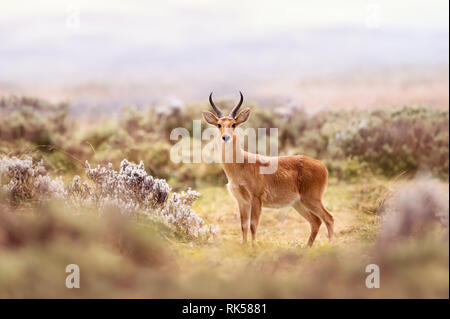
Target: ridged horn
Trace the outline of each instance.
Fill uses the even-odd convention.
[[[216,107],[213,101],[212,96],[213,92],[212,94],[212,91],[209,97],[209,101],[214,111],[219,118],[222,118],[223,116],[222,112],[221,111],[218,107]]]
[[[243,95],[241,91],[239,91],[240,95],[240,100],[238,104],[233,108],[229,115],[229,117],[235,118],[239,109],[241,106],[243,102]]]

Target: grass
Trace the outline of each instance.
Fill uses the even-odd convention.
[[[355,210],[358,205],[359,198],[355,193],[360,189],[360,184],[333,183],[329,186],[325,196],[326,207],[335,215],[336,244],[342,241],[356,241],[364,238],[363,234],[353,234],[352,229],[360,229],[362,225],[372,224],[374,229],[377,215]],[[288,207],[279,209],[264,208],[257,234],[257,244],[267,248],[272,247],[302,247],[307,241],[310,230],[309,223],[292,208]],[[220,226],[220,242],[239,242],[241,238],[240,219],[236,204],[227,191],[225,187],[206,187],[198,190],[202,195],[193,206],[194,210],[208,222]],[[319,232],[315,246],[321,246],[328,245],[328,240],[326,234],[326,227],[322,226]],[[389,183],[386,181],[376,180],[371,183]]]
[[[442,241],[441,231],[424,238],[399,244],[379,258],[376,248],[376,237],[380,218],[377,212],[382,195],[396,186],[396,181],[373,177],[362,181],[350,183],[331,179],[324,199],[325,203],[335,217],[336,238],[330,244],[323,224],[312,248],[304,248],[310,232],[309,224],[292,208],[263,209],[255,246],[241,244],[240,220],[236,205],[224,186],[210,186],[197,189],[203,195],[193,204],[193,209],[208,223],[219,227],[218,237],[208,241],[189,241],[175,235],[171,231],[144,218],[128,220],[104,219],[80,212],[75,215],[62,212],[58,209],[46,217],[45,206],[38,215],[28,218],[26,213],[14,215],[10,222],[6,211],[0,225],[0,297],[79,298],[143,297],[152,298],[404,298],[448,298],[448,234]],[[71,290],[64,287],[65,266],[70,263],[79,264],[82,273],[81,288]],[[365,288],[365,267],[372,263],[378,264],[382,270],[380,290]]]
[[[85,176],[84,160],[89,160],[93,165],[111,162],[116,168],[125,156],[136,164],[142,159],[153,176],[166,179],[176,192],[192,187],[203,195],[193,204],[193,210],[209,224],[219,226],[218,237],[212,240],[191,240],[167,227],[141,217],[111,223],[95,213],[49,209],[51,214],[34,202],[23,201],[12,213],[2,205],[7,202],[0,198],[0,297],[68,298],[81,297],[219,298],[403,298],[448,298],[448,228],[437,229],[427,236],[396,242],[391,249],[377,247],[380,213],[387,195],[400,183],[407,181],[420,170],[428,171],[441,178],[441,183],[448,191],[448,110],[413,107],[351,111],[340,110],[321,112],[311,116],[296,110],[289,121],[275,114],[273,110],[254,107],[250,127],[279,127],[280,154],[304,154],[319,158],[326,164],[331,176],[324,202],[335,218],[335,240],[329,244],[325,225],[321,228],[312,248],[304,248],[310,233],[310,224],[292,208],[263,209],[255,246],[241,244],[240,217],[235,203],[225,188],[226,179],[220,165],[200,164],[175,164],[168,159],[171,143],[168,139],[172,127],[186,127],[192,132],[192,123],[208,105],[201,104],[189,105],[181,113],[160,117],[152,108],[142,111],[125,111],[120,118],[113,117],[107,121],[66,117],[66,105],[48,107],[45,103],[26,99],[0,100],[5,109],[0,111],[0,155],[43,158],[52,177],[62,174],[66,185],[76,174]],[[64,287],[65,266],[70,263],[79,263],[82,273],[82,288],[74,291]],[[365,266],[371,263],[379,264],[382,270],[381,289],[366,289],[365,284]],[[33,123],[27,123],[32,108]]]
[[[199,215],[207,221],[220,227],[219,236],[216,241],[208,243],[173,244],[173,248],[177,256],[177,264],[180,269],[180,281],[187,283],[196,282],[196,289],[190,290],[187,296],[202,297],[241,297],[245,298],[258,297],[330,297],[337,298],[356,297],[360,298],[437,297],[448,297],[448,261],[448,253],[442,253],[442,247],[436,245],[426,252],[432,244],[426,244],[411,255],[405,253],[403,257],[395,256],[394,260],[402,265],[403,271],[396,264],[386,267],[381,289],[370,290],[365,287],[364,282],[366,277],[365,268],[367,264],[378,263],[374,245],[379,219],[378,215],[367,211],[364,207],[377,205],[373,203],[361,204],[362,197],[368,188],[379,188],[388,189],[394,187],[394,182],[383,179],[374,179],[361,183],[350,184],[331,181],[325,197],[325,202],[335,216],[336,236],[333,242],[329,243],[326,234],[326,228],[322,226],[313,248],[304,248],[309,234],[309,225],[293,208],[273,209],[263,209],[260,225],[258,229],[256,245],[242,245],[239,215],[233,200],[224,187],[206,187],[198,190],[203,194],[193,207]],[[420,258],[411,256],[415,254],[422,254]],[[429,271],[434,271],[433,275],[429,277]],[[410,291],[412,286],[419,290]],[[331,282],[325,282],[327,276]],[[411,259],[416,261],[411,264]],[[432,282],[430,287],[428,280]]]
[[[255,246],[241,244],[240,218],[234,201],[228,193],[225,187],[206,187],[199,190],[202,195],[193,206],[197,213],[209,223],[219,226],[219,237],[214,243],[200,244],[180,244],[174,246],[179,258],[178,263],[183,270],[183,276],[188,277],[199,271],[206,271],[217,274],[224,280],[229,280],[241,271],[258,262],[266,263],[270,261],[267,267],[276,267],[279,262],[283,264],[291,258],[295,261],[301,254],[305,254],[313,259],[330,252],[336,247],[345,248],[359,248],[371,245],[376,233],[378,216],[364,212],[354,210],[358,200],[354,193],[360,186],[356,184],[346,184],[336,182],[330,185],[325,197],[326,204],[332,211],[335,217],[336,238],[333,242],[329,243],[326,232],[326,227],[322,225],[313,247],[309,249],[304,248],[310,233],[310,224],[292,208],[272,209],[264,208],[257,234],[257,242]],[[375,180],[371,183],[385,183],[386,181]]]

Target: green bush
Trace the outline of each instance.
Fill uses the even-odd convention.
[[[54,104],[35,99],[11,97],[0,99],[0,151],[4,153],[35,152],[42,153],[51,166],[64,172],[83,170],[84,160],[91,160],[104,164],[111,162],[116,166],[124,156],[134,161],[143,160],[150,173],[168,180],[175,185],[179,183],[194,186],[198,184],[222,184],[226,179],[218,164],[177,164],[170,161],[170,147],[177,141],[170,141],[169,137],[173,128],[184,127],[192,134],[194,120],[201,120],[201,111],[211,109],[207,104],[189,104],[182,108],[151,108],[143,110],[127,108],[117,118],[111,117],[107,120],[92,119],[88,122],[83,119],[67,115],[68,103]],[[420,170],[427,170],[444,179],[448,179],[449,161],[449,113],[447,109],[435,109],[424,107],[406,107],[368,110],[327,110],[311,115],[297,109],[282,113],[270,108],[260,108],[255,106],[246,127],[263,128],[278,128],[279,155],[303,154],[326,162],[330,175],[343,179],[353,179],[368,174],[384,175],[390,177],[405,173],[413,174]]]

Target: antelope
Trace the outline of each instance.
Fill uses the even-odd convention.
[[[243,101],[243,96],[240,91],[240,101],[231,111],[228,116],[224,116],[222,112],[213,102],[212,92],[208,98],[214,113],[207,111],[202,112],[203,119],[209,124],[218,128],[219,132],[217,141],[222,147],[222,159],[226,151],[231,149],[234,153],[231,161],[222,160],[222,166],[228,180],[228,190],[237,203],[240,215],[242,234],[242,243],[246,245],[249,225],[251,231],[253,245],[256,239],[256,233],[260,219],[262,207],[273,207],[278,208],[291,206],[310,223],[311,232],[306,247],[312,247],[323,220],[327,228],[328,236],[330,243],[334,234],[334,219],[332,214],[325,208],[322,199],[327,186],[328,174],[326,166],[318,160],[303,155],[270,157],[248,152],[241,147],[239,134],[236,128],[246,122],[250,115],[250,109],[246,108],[238,113]],[[277,161],[277,168],[273,174],[261,174],[259,167],[266,166],[273,160]],[[225,148],[226,143],[234,143],[232,148]],[[244,161],[235,161],[239,155]]]

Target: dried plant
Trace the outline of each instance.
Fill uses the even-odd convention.
[[[180,231],[186,234],[187,237],[192,238],[200,238],[207,239],[212,236],[216,236],[216,228],[211,225],[208,225],[192,210],[191,205],[201,194],[189,188],[187,192],[177,193],[173,193],[171,198],[167,202],[165,206],[161,209],[159,213],[167,223],[175,226]]]
[[[3,185],[3,190],[10,195],[10,197],[15,204],[22,200],[39,199],[50,194],[60,197],[64,197],[64,185],[61,178],[51,179],[46,170],[43,161],[36,162],[30,156],[22,160],[15,157],[2,157],[0,160],[0,175],[9,178],[9,182],[5,185]]]
[[[73,189],[95,203],[104,208],[113,206],[127,212],[145,211],[151,218],[157,217],[162,218],[164,222],[173,227],[190,239],[200,238],[207,239],[216,234],[216,230],[213,226],[209,226],[192,210],[191,205],[201,194],[189,188],[187,192],[175,193],[169,198],[170,188],[166,181],[162,179],[156,179],[146,173],[142,160],[138,166],[124,159],[121,163],[119,172],[114,171],[111,163],[106,167],[97,166],[97,168],[91,168],[88,162],[86,164],[87,168],[86,173],[89,179],[94,182],[95,187],[91,189],[87,188],[82,189],[77,183],[73,182]]]
[[[143,162],[138,165],[131,163],[124,159],[121,163],[119,173],[114,170],[110,162],[107,167],[96,166],[98,168],[92,168],[86,161],[86,175],[95,184],[94,191],[90,193],[95,202],[100,204],[101,206],[114,204],[127,211],[157,208],[165,203],[170,192],[170,188],[166,181],[161,179],[156,179],[146,173]]]
[[[114,170],[111,163],[106,167],[100,166],[93,168],[86,161],[86,175],[91,182],[82,182],[80,176],[75,176],[70,184],[65,186],[61,177],[51,178],[46,172],[43,161],[37,162],[29,157],[23,159],[3,157],[0,161],[0,175],[9,178],[8,183],[3,186],[3,190],[10,195],[14,202],[18,203],[22,200],[36,199],[40,201],[52,198],[62,199],[69,206],[92,206],[98,209],[101,213],[111,209],[119,210],[123,214],[145,213],[149,218],[159,218],[190,239],[203,238],[208,238],[216,234],[214,226],[209,226],[192,210],[191,205],[201,194],[189,188],[187,192],[175,193],[169,198],[170,188],[166,181],[162,179],[157,179],[147,174],[142,160],[138,165],[124,159],[121,163],[119,172]]]

